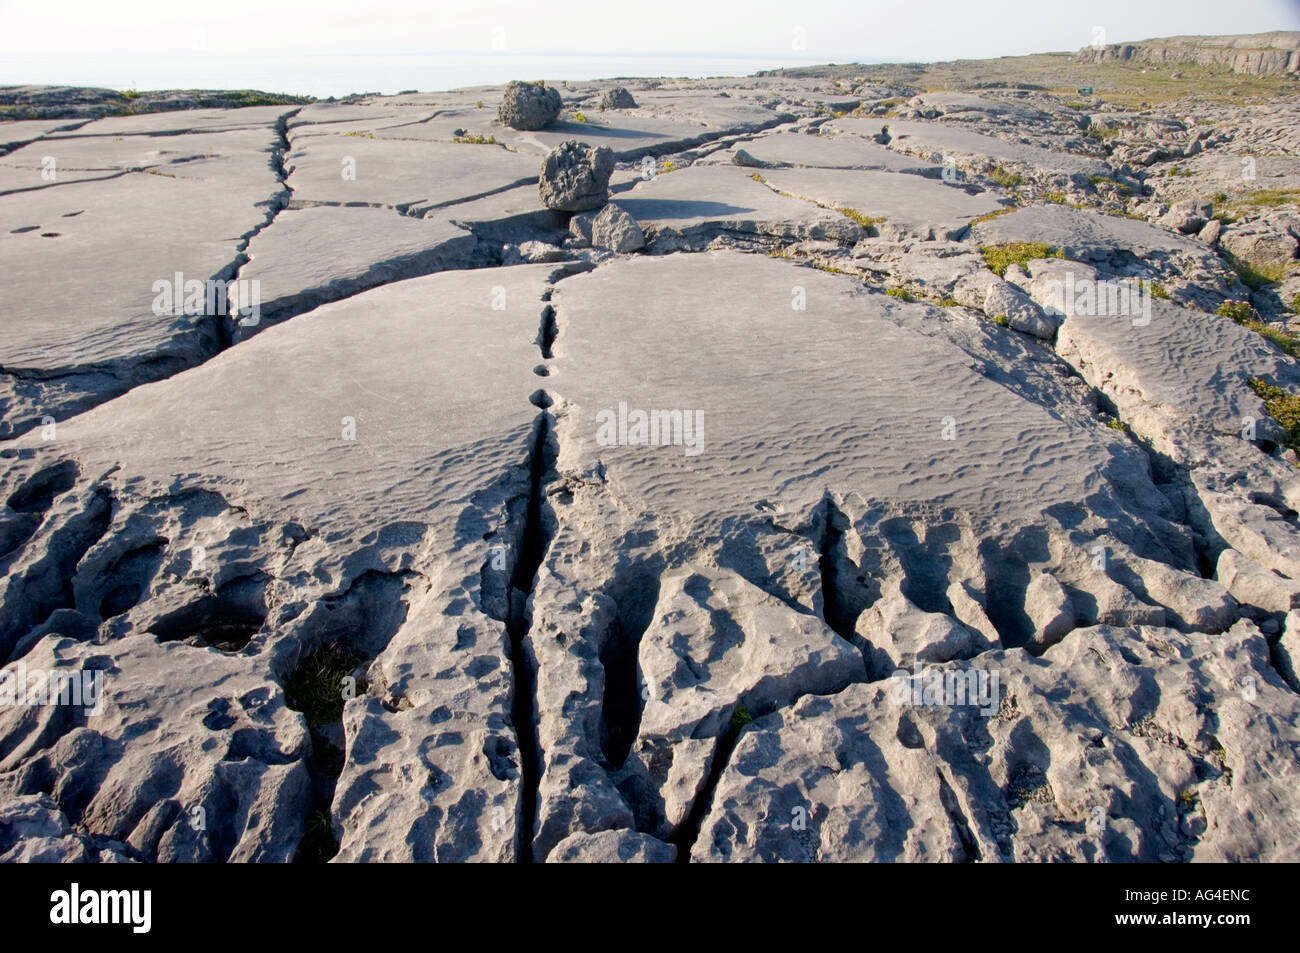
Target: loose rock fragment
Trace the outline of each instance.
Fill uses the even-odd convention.
[[[608,203],[598,211],[579,213],[570,222],[570,232],[581,241],[600,249],[618,254],[635,251],[645,246],[645,237],[635,219],[615,203]]]
[[[629,91],[623,87],[615,87],[603,93],[599,104],[602,109],[630,109],[637,108],[637,103]]]
[[[543,206],[560,211],[578,212],[601,207],[608,199],[608,185],[614,166],[614,155],[607,146],[594,147],[569,139],[551,151],[542,162],[539,189]]]

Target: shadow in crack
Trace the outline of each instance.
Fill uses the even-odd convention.
[[[607,765],[616,770],[625,762],[639,731],[643,701],[640,694],[638,661],[641,638],[651,623],[659,595],[661,566],[639,563],[618,572],[608,591],[619,609],[600,657],[605,674],[601,732],[601,748]]]

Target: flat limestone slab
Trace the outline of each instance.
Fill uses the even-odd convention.
[[[1031,520],[1051,506],[1101,489],[1114,446],[1089,415],[1012,397],[1002,385],[971,369],[971,354],[941,334],[921,331],[942,313],[863,290],[853,281],[763,257],[713,253],[620,261],[560,283],[555,296],[559,334],[555,343],[556,367],[547,389],[572,404],[562,443],[575,470],[602,467],[611,489],[631,507],[645,512],[717,517],[750,513],[762,500],[796,513],[814,505],[828,488],[870,499],[924,502]],[[597,438],[597,414],[617,410],[621,402],[631,408],[674,408],[701,412],[705,428],[702,452],[688,456],[683,446],[602,445]],[[799,287],[805,291],[806,311],[792,309]],[[942,439],[946,418],[957,430],[957,439]]]
[[[235,321],[231,330],[237,339],[250,336],[288,315],[301,313],[326,302],[352,295],[380,284],[468,264],[476,243],[472,235],[437,214],[418,219],[385,209],[321,207],[282,211],[273,223],[255,237],[248,248],[249,260],[241,270],[240,278],[258,282],[261,305],[260,324],[244,327]]]
[[[835,119],[830,125],[839,131],[866,136],[875,136],[883,125],[887,125],[891,137],[890,148],[913,154],[929,155],[933,154],[980,158],[990,164],[1023,167],[1042,174],[1071,176],[1104,175],[1110,174],[1107,165],[1099,160],[1007,141],[954,126],[914,121],[847,118]]]
[[[466,474],[494,474],[501,470],[500,452],[516,460],[520,447],[492,448],[496,439],[507,445],[529,429],[537,411],[527,400],[535,386],[536,338],[545,265],[446,273],[395,283],[324,307],[266,332],[181,375],[133,391],[65,423],[52,447],[32,435],[15,442],[15,447],[42,447],[42,455],[72,453],[88,473],[114,461],[128,472],[167,482],[175,474],[195,474],[201,483],[243,486],[239,494],[264,513],[297,518],[353,536],[417,512],[436,512],[440,502],[455,498],[459,481],[430,462],[475,445],[483,459],[465,459]],[[340,438],[345,415],[357,419],[355,442]],[[119,434],[128,420],[133,438],[124,444]],[[492,308],[496,288],[507,308]],[[416,469],[425,472],[424,481],[409,482]],[[183,417],[170,412],[175,407],[188,408]]]
[[[972,219],[1003,207],[992,194],[971,195],[963,189],[938,180],[890,172],[807,168],[790,170],[770,170],[761,173],[767,182],[781,191],[816,202],[841,208],[851,208],[871,217],[886,220],[879,228],[883,235],[887,229],[896,238],[913,237],[925,240],[948,240],[957,238],[966,231]]]
[[[103,713],[88,717],[89,738],[47,747],[83,722],[41,724],[11,705],[0,711],[7,771],[46,757],[57,774],[88,753],[98,764],[93,804],[70,817],[92,835],[127,840],[149,859],[291,859],[313,809],[308,767],[338,748],[332,824],[342,859],[516,859],[520,764],[510,717],[512,678],[503,596],[520,548],[537,409],[531,402],[545,266],[448,273],[386,285],[272,328],[190,371],[134,391],[63,424],[54,440],[28,435],[9,443],[2,492],[26,512],[7,511],[7,574],[0,586],[0,654],[46,668],[111,658]],[[345,703],[342,716],[310,724],[290,707],[293,672],[329,645],[345,648],[370,689]],[[208,837],[150,836],[179,806],[155,804],[160,786],[215,818],[221,803],[242,807]]]
[[[1118,407],[1123,419],[1159,452],[1181,463],[1230,463],[1226,448],[1235,444],[1244,458],[1267,459],[1240,437],[1246,421],[1255,421],[1259,438],[1281,439],[1248,381],[1261,378],[1291,393],[1300,388],[1300,367],[1262,336],[1222,316],[1158,299],[1130,295],[1126,303],[1120,292],[1137,288],[1135,284],[1098,283],[1090,266],[1067,261],[1032,261],[1034,277],[1028,288],[1039,303],[1063,315],[1055,350]],[[1207,434],[1220,437],[1207,444]]]
[[[753,132],[780,123],[793,121],[794,115],[779,108],[779,102],[763,93],[751,94],[728,90],[690,89],[665,86],[654,90],[632,90],[638,104],[636,114],[681,121],[701,123],[715,128],[743,132]]]
[[[323,104],[307,107],[288,122],[296,146],[322,135],[339,134],[378,140],[452,142],[457,135],[490,137],[515,152],[543,156],[564,141],[572,139],[610,148],[621,162],[644,156],[678,152],[724,136],[754,132],[788,121],[792,117],[749,104],[712,104],[709,97],[672,97],[655,108],[599,111],[592,105],[567,105],[559,118],[542,130],[522,131],[503,125],[497,118],[500,90],[488,90],[477,100],[464,96],[439,108],[427,107],[423,110],[393,104],[387,99],[372,104],[340,105],[328,108]]]
[[[285,163],[293,168],[288,181],[294,192],[293,202],[297,207],[313,204],[388,206],[402,211],[437,207],[476,198],[536,180],[541,162],[537,157],[510,152],[498,145],[457,144],[448,142],[372,139],[361,136],[330,135],[297,139]]]
[[[965,659],[992,644],[1025,644],[1034,624],[1016,617],[1034,573],[1057,587],[1080,591],[1107,616],[1165,620],[1165,611],[1090,566],[1087,546],[1101,536],[1113,552],[1159,552],[1158,533],[1178,547],[1141,452],[1099,422],[1041,351],[996,326],[868,291],[857,281],[761,256],[722,252],[621,259],[558,283],[553,299],[557,330],[545,388],[554,401],[557,476],[547,497],[556,527],[531,597],[530,657],[536,659],[538,742],[544,756],[534,853],[540,859],[576,833],[631,828],[665,839],[678,837],[706,798],[730,811],[717,830],[757,829],[764,821],[759,798],[735,809],[734,786],[717,798],[707,789],[720,738],[742,707],[753,716],[785,711],[868,675],[849,645],[877,653],[893,646],[859,611],[889,592],[921,622],[953,635],[951,648],[921,643],[910,647]],[[912,821],[921,828],[943,801],[919,803]],[[1151,571],[1193,586],[1192,576],[1162,564]],[[1164,557],[1191,566],[1190,545]],[[850,812],[865,824],[874,812],[868,801]]]
[[[694,167],[657,175],[650,181],[639,181],[632,189],[617,195],[617,203],[636,219],[646,233],[652,250],[657,246],[669,250],[682,243],[699,243],[723,232],[854,241],[862,230],[845,215],[778,194],[753,179],[745,169],[714,166]]]
[[[731,163],[736,152],[742,150],[760,162],[776,167],[781,166],[811,167],[829,169],[866,169],[936,175],[941,173],[942,166],[925,160],[903,155],[871,141],[858,137],[785,133],[774,133],[743,142],[707,158],[710,163]]]
[[[183,132],[220,132],[241,129],[272,127],[298,110],[298,106],[255,106],[236,109],[200,109],[150,113],[128,116],[103,117],[74,130],[48,133],[48,138],[95,136],[171,135]]]
[[[657,117],[634,110],[583,113],[587,118],[586,123],[577,119],[574,111],[567,110],[543,130],[523,131],[513,129],[499,122],[494,102],[481,108],[473,106],[441,110],[421,120],[397,116],[374,121],[358,120],[335,124],[296,127],[293,131],[295,142],[306,141],[319,135],[353,133],[377,139],[446,142],[451,143],[457,135],[489,137],[512,151],[543,156],[564,141],[574,139],[595,146],[609,146],[619,161],[628,161],[642,156],[678,152],[729,133],[751,130],[753,123],[743,123],[730,127],[718,127],[699,122],[687,122]]]
[[[6,431],[23,430],[41,416],[62,417],[122,392],[134,383],[158,377],[160,371],[194,365],[216,350],[215,323],[212,317],[155,312],[157,282],[174,283],[177,272],[187,281],[230,277],[245,239],[269,219],[281,196],[281,187],[264,153],[217,157],[182,178],[135,172],[104,181],[68,183],[0,198],[0,257],[7,263],[5,280],[0,286],[0,307],[7,317],[0,328],[0,366],[17,375],[3,384],[2,411]]]
[[[72,130],[85,124],[88,120],[68,119],[59,120],[20,120],[0,122],[0,155],[54,132],[62,130]]]
[[[947,121],[984,121],[989,120],[1010,124],[1029,124],[1051,120],[1051,115],[1031,105],[956,92],[923,93],[907,103],[909,107],[924,110],[937,110]]]
[[[0,158],[0,193],[53,187],[71,181],[102,179],[126,171],[148,171],[159,176],[187,179],[224,179],[239,175],[255,177],[273,160],[274,132],[270,127],[251,127],[216,133],[183,133],[165,136],[63,137],[38,141]]]
[[[1053,204],[1025,207],[981,223],[973,229],[973,238],[981,244],[994,245],[1016,242],[1044,243],[1064,250],[1067,257],[1082,260],[1106,261],[1119,252],[1129,252],[1138,258],[1160,255],[1189,254],[1202,257],[1207,254],[1206,246],[1165,228],[1136,220]]]
[[[521,151],[531,151],[542,156],[566,140],[573,139],[595,146],[608,146],[619,161],[630,161],[645,155],[657,155],[682,151],[725,135],[750,131],[767,123],[776,124],[776,117],[764,117],[762,122],[742,122],[729,125],[712,125],[696,122],[685,122],[640,114],[637,109],[592,114],[587,122],[579,122],[567,113],[544,129],[529,132],[512,130],[497,123],[492,127],[497,139]]]

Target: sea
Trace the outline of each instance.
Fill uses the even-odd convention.
[[[503,83],[512,79],[558,81],[635,77],[695,77],[748,76],[760,70],[808,65],[826,61],[786,56],[755,57],[647,55],[527,54],[512,53],[434,54],[307,54],[276,56],[165,54],[143,57],[79,56],[73,62],[23,54],[0,55],[0,85],[43,85],[86,86],[138,91],[172,89],[249,89],[326,98],[358,93],[394,94],[411,90],[426,92]]]

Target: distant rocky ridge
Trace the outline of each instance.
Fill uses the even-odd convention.
[[[0,87],[0,119],[39,119],[92,118],[202,108],[236,108],[250,106],[302,105],[315,101],[313,97],[270,93],[258,90],[166,90],[142,92],[90,87],[30,86]]]
[[[1158,64],[1194,63],[1205,66],[1229,66],[1234,73],[1260,75],[1300,72],[1300,32],[1275,32],[1234,36],[1184,36],[1144,40],[1137,43],[1110,44],[1099,47],[1084,47],[1075,58],[1082,63],[1093,63],[1116,60]]]

